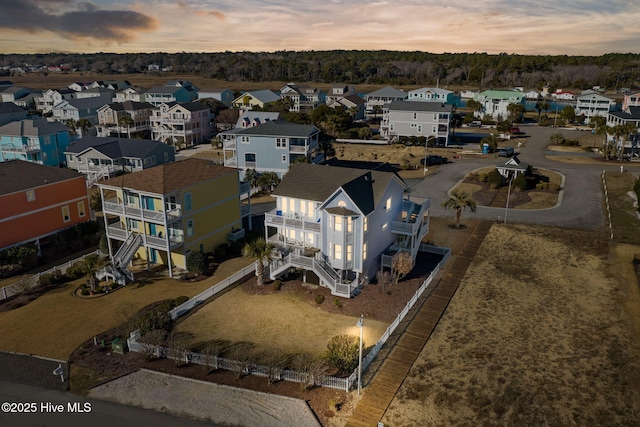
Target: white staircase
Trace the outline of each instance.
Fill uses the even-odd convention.
[[[330,289],[333,295],[349,298],[357,292],[358,288],[357,281],[353,281],[343,280],[338,272],[328,263],[325,260],[293,253],[290,253],[282,259],[271,262],[269,268],[270,274],[270,278],[274,279],[291,268],[301,268],[312,271],[319,277],[324,285]]]

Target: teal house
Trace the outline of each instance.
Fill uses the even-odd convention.
[[[69,130],[66,126],[58,122],[49,122],[45,119],[39,118],[37,119],[28,119],[11,122],[0,127],[0,161],[18,159],[50,166],[59,166],[65,163],[64,151],[69,147],[71,140]]]

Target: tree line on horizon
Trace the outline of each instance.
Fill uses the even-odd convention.
[[[448,53],[438,54],[418,51],[356,50],[334,50],[328,51],[231,52],[209,53],[96,53],[0,54],[0,67],[22,67],[28,65],[58,66],[64,63],[77,71],[103,74],[148,72],[148,64],[157,64],[162,67],[170,67],[174,73],[196,73],[209,78],[232,82],[243,81],[265,82],[272,81],[286,81],[389,85],[412,85],[466,87],[485,89],[490,88],[522,86],[529,88],[541,87],[586,89],[596,86],[611,89],[640,87],[640,54],[624,53],[612,53],[596,56],[494,54],[480,53]]]

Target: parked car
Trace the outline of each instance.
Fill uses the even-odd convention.
[[[482,127],[482,122],[480,121],[473,121],[468,124],[468,127],[474,127],[478,128]]]
[[[421,159],[421,164],[428,166],[446,164],[449,160],[445,157],[437,155],[429,155],[425,157],[427,158]]]
[[[522,133],[519,127],[513,127],[510,129],[510,133],[514,135],[520,134]]]
[[[510,157],[514,155],[514,148],[512,147],[504,147],[499,149],[498,154],[501,157]]]

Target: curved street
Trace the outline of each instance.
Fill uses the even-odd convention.
[[[507,222],[552,225],[564,227],[594,229],[605,225],[604,213],[602,208],[603,196],[601,181],[602,171],[620,171],[620,164],[616,162],[597,164],[580,164],[560,162],[546,158],[546,147],[550,144],[550,135],[560,132],[570,137],[579,131],[534,126],[521,126],[527,137],[527,143],[519,149],[519,159],[535,167],[549,169],[562,174],[565,180],[558,204],[553,208],[538,210],[508,209]],[[441,207],[440,203],[448,198],[448,192],[469,172],[479,168],[498,164],[506,159],[490,157],[492,158],[463,158],[441,167],[434,173],[421,180],[406,180],[412,188],[412,195],[420,197],[430,197],[433,202],[429,212],[433,216],[451,216],[452,214]],[[479,206],[475,214],[464,213],[463,215],[473,215],[478,218],[492,220],[504,219],[506,209],[483,207]],[[640,165],[624,162],[624,167],[636,168]]]

